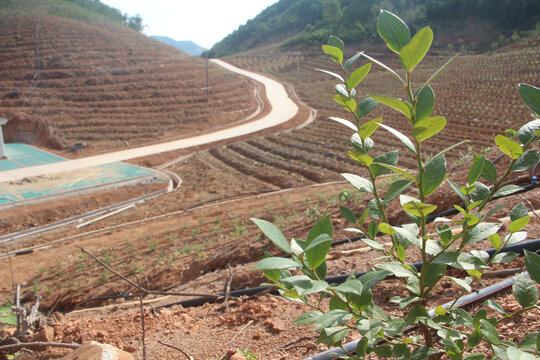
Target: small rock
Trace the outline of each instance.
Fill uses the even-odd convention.
[[[63,314],[59,312],[55,312],[52,316],[58,323],[63,324],[64,320],[64,316]]]
[[[278,317],[274,317],[273,319],[270,319],[265,322],[270,326],[270,327],[273,331],[278,332],[280,332],[286,330],[286,325],[284,321]]]
[[[174,315],[174,312],[170,309],[164,308],[159,310],[160,315],[166,316],[170,316]]]
[[[241,354],[237,352],[238,353],[233,354],[229,359],[230,360],[245,360],[245,357]]]
[[[90,344],[86,344],[71,352],[65,356],[60,359],[62,360],[130,360],[134,360],[132,355],[109,344],[102,344],[95,342],[91,342]]]
[[[136,352],[136,350],[137,350],[135,346],[131,345],[124,345],[123,348],[123,350],[127,352],[132,353]]]
[[[254,334],[253,334],[252,338],[255,340],[258,340],[262,338],[263,336],[263,334],[259,332],[258,332]]]
[[[52,342],[54,339],[54,328],[47,326],[46,326],[38,332],[35,337],[35,341],[40,342]]]
[[[174,322],[173,326],[175,327],[173,328],[179,329],[184,327],[184,324],[180,322]]]

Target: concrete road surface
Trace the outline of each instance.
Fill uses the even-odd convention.
[[[245,135],[284,123],[293,118],[299,110],[297,105],[290,99],[284,87],[278,82],[267,77],[244,70],[217,59],[213,59],[212,62],[226,69],[250,78],[261,83],[265,86],[267,99],[271,105],[271,110],[269,114],[257,120],[205,134],[168,142],[119,151],[78,159],[0,172],[0,182],[21,180],[26,177],[30,177],[75,170],[151,155],[159,153],[201,145]]]

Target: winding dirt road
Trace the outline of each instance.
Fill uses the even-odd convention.
[[[187,148],[245,135],[284,123],[292,119],[297,113],[299,108],[289,97],[283,85],[278,82],[267,77],[238,68],[221,60],[213,59],[212,62],[228,70],[250,78],[261,83],[265,87],[267,99],[271,106],[271,110],[269,114],[257,120],[205,134],[168,142],[108,153],[74,160],[70,160],[49,164],[11,170],[0,172],[0,182],[15,181],[28,177],[76,170],[151,155],[174,150]]]

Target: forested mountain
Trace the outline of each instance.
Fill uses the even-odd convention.
[[[330,34],[335,34],[348,43],[370,42],[377,39],[375,22],[380,8],[397,13],[411,26],[413,31],[428,24],[436,31],[440,31],[439,43],[434,45],[441,47],[462,47],[475,50],[504,45],[507,38],[519,36],[516,32],[540,28],[540,1],[536,0],[310,0],[281,0],[269,7],[215,45],[210,51],[210,56],[224,56],[274,42],[282,42],[284,47],[324,43]]]
[[[190,40],[186,41],[181,41],[175,40],[169,37],[163,36],[149,36],[152,38],[183,51],[193,56],[198,56],[202,54],[206,49],[202,47]]]
[[[113,22],[125,25],[137,31],[142,31],[144,27],[141,16],[139,14],[129,17],[118,9],[109,6],[97,0],[0,0],[0,15],[9,14],[31,15],[36,14],[57,16],[82,21],[86,21],[93,18],[97,14],[106,19]]]

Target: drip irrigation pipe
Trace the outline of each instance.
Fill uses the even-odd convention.
[[[513,277],[500,282],[463,297],[456,302],[455,308],[459,308],[473,303],[481,301],[498,293],[510,287],[515,281],[519,275]],[[344,350],[340,348],[334,348],[304,359],[305,360],[331,360],[340,359],[340,355],[353,354],[356,352],[356,346],[360,340],[356,340],[351,342],[350,342],[343,345]],[[442,305],[443,308],[448,309],[455,302],[453,300]],[[417,326],[411,326],[402,331],[405,333],[413,330],[417,328]],[[429,313],[432,319],[435,315],[435,311],[430,309]],[[387,341],[382,340],[377,344],[380,345]]]
[[[524,250],[534,251],[535,252],[540,249],[540,239],[536,239],[508,246],[501,250],[501,252],[515,252],[523,255]],[[200,297],[198,298],[181,301],[163,305],[156,307],[156,309],[162,308],[166,308],[178,305],[185,307],[189,307],[200,306],[206,303],[220,301],[222,298],[217,299],[208,297]],[[230,296],[234,297],[245,296],[253,296],[263,292],[273,291],[274,286],[261,286],[257,287],[241,289],[230,292]],[[336,284],[345,282],[352,274],[346,274],[344,275],[330,276],[325,279],[326,282]],[[420,271],[423,265],[422,261],[410,264]],[[497,251],[492,248],[485,250],[491,258]],[[356,277],[360,277],[368,272],[366,270],[361,272],[355,273]],[[225,294],[221,293],[220,295],[223,297]]]

